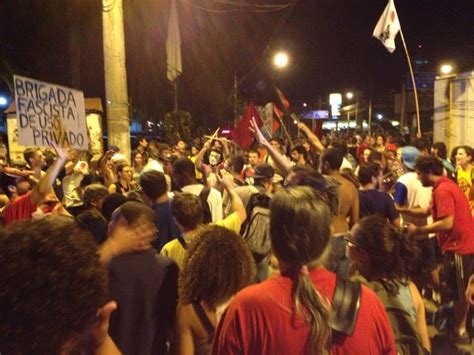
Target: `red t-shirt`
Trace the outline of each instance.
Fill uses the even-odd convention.
[[[37,205],[32,203],[30,196],[31,196],[31,191],[14,200],[13,202],[9,203],[5,209],[3,217],[5,225],[17,220],[30,219],[33,212],[37,211]]]
[[[448,216],[454,216],[453,227],[450,231],[439,232],[437,236],[440,247],[443,253],[447,251],[451,251],[461,255],[474,254],[474,222],[472,218],[468,200],[458,185],[446,177],[441,177],[433,187],[432,210],[432,216],[435,221],[439,220]]]
[[[218,326],[214,339],[212,354],[300,354],[307,353],[306,346],[310,332],[309,325],[293,317],[293,304],[291,296],[292,282],[290,278],[279,275],[258,284],[246,288],[237,294],[224,315]],[[383,305],[372,291],[362,285],[361,303],[354,331],[351,336],[336,337],[331,346],[331,354],[395,354],[395,341]],[[336,282],[336,275],[324,269],[320,268],[310,271],[310,277],[313,283],[322,296],[332,300]]]

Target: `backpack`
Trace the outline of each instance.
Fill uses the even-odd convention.
[[[390,295],[382,285],[377,284],[372,286],[371,287],[384,306],[394,335],[397,354],[421,355],[428,354],[427,350],[424,348],[414,320],[410,316],[401,303],[395,296]]]
[[[208,201],[208,197],[210,193],[210,188],[205,186],[204,186],[202,190],[199,195],[201,202],[203,210],[203,220],[204,224],[208,224],[212,222],[212,216],[210,208]]]
[[[247,219],[241,227],[241,235],[252,253],[257,263],[261,262],[265,257],[269,255],[271,249],[270,230],[269,232],[270,220],[270,210],[269,212],[270,197],[264,193],[258,192],[251,195],[246,209],[247,213]]]

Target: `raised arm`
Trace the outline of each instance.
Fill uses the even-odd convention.
[[[231,205],[231,211],[238,215],[242,224],[246,220],[247,216],[246,209],[242,201],[235,190],[232,182],[231,178],[226,175],[221,176],[217,175],[220,183],[222,184],[228,195],[230,199]]]
[[[319,139],[303,122],[299,121],[298,124],[299,129],[305,134],[310,141],[310,142],[319,152],[323,152],[325,149],[324,145],[323,145]]]
[[[202,161],[203,158],[206,152],[210,149],[211,145],[211,141],[209,140],[205,142],[202,148],[196,156],[195,163],[196,168],[201,171]]]
[[[51,190],[54,182],[59,173],[63,167],[67,159],[67,148],[53,145],[57,155],[56,159],[46,172],[46,174],[41,177],[39,181],[35,186],[32,191],[31,196],[31,200],[33,204],[39,203]]]
[[[274,148],[273,147],[264,136],[260,130],[254,119],[252,119],[251,123],[252,129],[259,143],[265,147],[272,158],[272,159],[275,164],[278,171],[282,177],[286,177],[289,174],[291,167],[289,163],[283,156],[283,155]]]

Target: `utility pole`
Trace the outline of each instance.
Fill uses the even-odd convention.
[[[130,162],[130,155],[131,151],[130,142],[130,122],[127,83],[125,52],[123,14],[123,0],[102,0],[103,37],[104,57],[105,86],[106,92],[106,104],[108,136],[108,146],[115,145],[119,147],[121,152]]]

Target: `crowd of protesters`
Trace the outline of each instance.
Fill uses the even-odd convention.
[[[420,354],[432,352],[428,318],[423,298],[442,306],[452,304],[452,322],[441,330],[454,351],[462,351],[469,343],[469,304],[474,304],[474,224],[473,149],[468,146],[455,147],[449,157],[445,144],[418,138],[407,141],[391,135],[355,135],[342,138],[333,133],[320,139],[303,123],[298,124],[301,135],[291,143],[275,137],[267,139],[253,121],[254,146],[245,150],[230,140],[213,136],[208,140],[178,141],[173,145],[140,139],[129,161],[115,146],[98,159],[59,145],[49,149],[29,148],[24,151],[25,164],[6,164],[6,157],[0,157],[1,205],[3,226],[0,232],[0,353],[193,354],[325,354]]]

